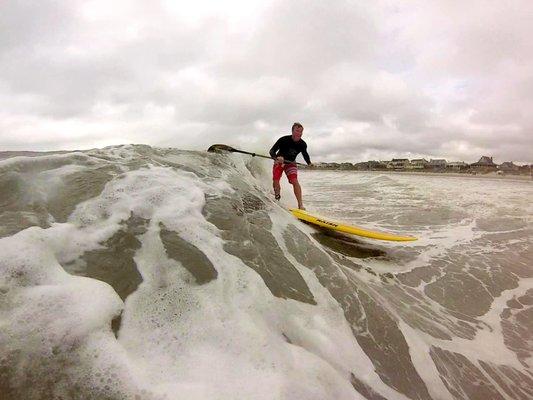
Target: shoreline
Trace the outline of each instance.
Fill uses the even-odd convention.
[[[499,174],[493,172],[482,174],[461,173],[455,172],[427,172],[405,171],[383,170],[354,170],[332,169],[304,168],[305,171],[347,172],[362,173],[385,174],[390,174],[392,175],[397,174],[406,175],[429,176],[450,177],[475,178],[501,180],[532,181],[533,181],[533,175],[527,175]]]

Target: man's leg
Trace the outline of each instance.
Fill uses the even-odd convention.
[[[297,179],[293,179],[292,178],[291,183],[293,186],[294,193],[298,203],[298,208],[303,210],[305,209],[303,205],[302,194],[301,186],[300,185]]]
[[[280,200],[280,192],[281,188],[280,185],[280,181],[283,171],[283,166],[284,165],[275,163],[273,166],[273,188],[276,200]]]
[[[280,196],[280,189],[281,189],[280,185],[280,181],[278,180],[273,180],[273,188],[276,200],[279,200]]]

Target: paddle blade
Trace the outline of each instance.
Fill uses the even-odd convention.
[[[218,153],[227,151],[228,152],[233,152],[236,150],[230,146],[223,144],[214,144],[210,146],[207,151],[210,152],[216,152]]]

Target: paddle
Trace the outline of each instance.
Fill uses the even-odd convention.
[[[223,151],[240,153],[250,155],[253,157],[255,156],[268,159],[273,159],[269,156],[267,156],[250,152],[245,151],[236,149],[230,146],[223,144],[214,144],[209,147],[207,151],[210,152],[225,152]],[[295,164],[299,165],[306,166],[306,164],[304,164],[296,162],[285,162],[285,164]]]

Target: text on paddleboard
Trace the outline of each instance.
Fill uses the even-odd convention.
[[[338,224],[331,222],[320,219],[317,218],[317,222],[319,222],[333,227],[337,227],[338,225]]]

